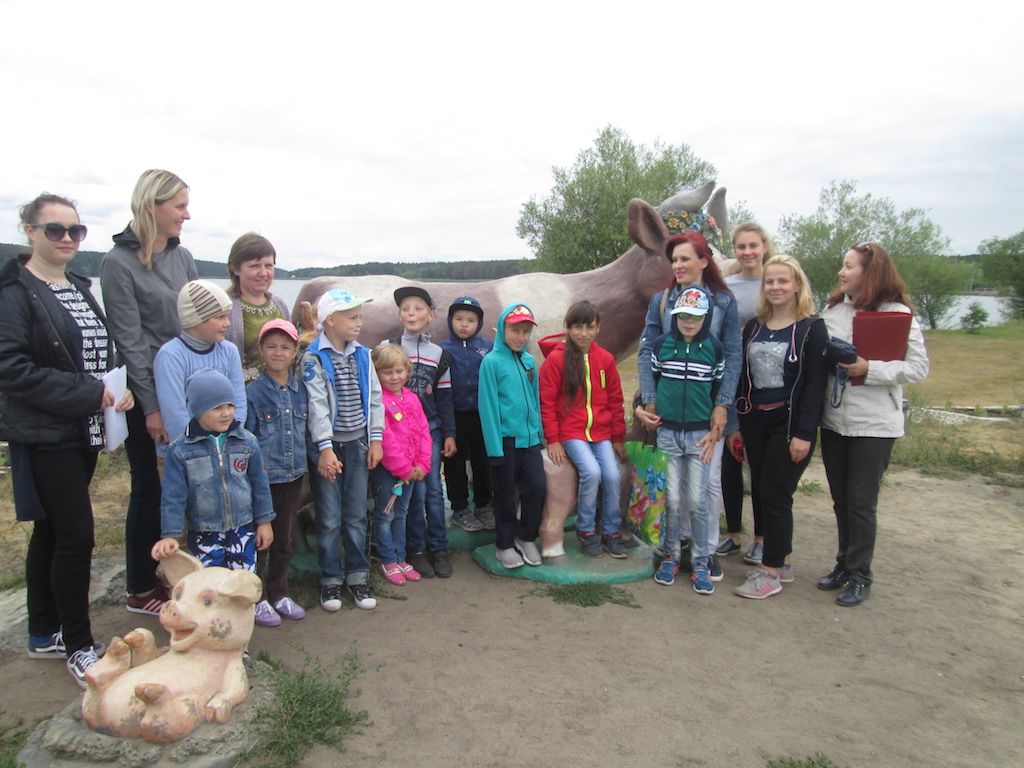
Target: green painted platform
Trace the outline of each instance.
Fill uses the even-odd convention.
[[[613,584],[637,581],[652,577],[654,570],[653,550],[647,545],[634,538],[636,545],[629,550],[629,557],[625,559],[614,559],[606,553],[597,559],[582,554],[574,536],[566,536],[565,549],[566,553],[560,564],[528,565],[511,570],[504,568],[496,558],[494,544],[485,544],[473,550],[473,560],[486,571],[491,574],[533,581],[556,584],[603,583]]]
[[[494,543],[496,535],[494,531],[487,531],[467,532],[455,526],[448,525],[447,534],[449,548],[453,550],[470,552],[481,546]],[[574,513],[565,520],[564,531],[574,531],[576,517]]]

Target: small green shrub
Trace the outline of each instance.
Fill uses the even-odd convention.
[[[969,333],[979,333],[981,329],[989,319],[989,315],[979,302],[975,301],[968,306],[968,310],[961,318],[961,327]]]
[[[601,583],[586,582],[577,584],[546,585],[528,593],[551,597],[556,603],[574,605],[582,607],[595,607],[607,603],[633,608],[640,608],[640,606],[629,592],[624,589]]]

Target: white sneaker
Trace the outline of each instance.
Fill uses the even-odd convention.
[[[495,552],[497,558],[503,567],[507,569],[515,569],[523,566],[525,562],[521,554],[514,548],[496,549]]]
[[[542,564],[542,557],[534,542],[530,541],[523,541],[517,538],[514,541],[515,550],[519,553],[526,564],[532,566],[538,566]]]

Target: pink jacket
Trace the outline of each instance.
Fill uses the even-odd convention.
[[[401,480],[407,478],[415,465],[419,466],[425,471],[429,471],[431,463],[432,441],[428,423],[418,396],[407,388],[403,388],[400,394],[396,394],[386,390],[381,393],[385,414],[385,426],[382,443],[383,452],[382,465],[392,474]]]

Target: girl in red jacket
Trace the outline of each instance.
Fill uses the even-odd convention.
[[[620,478],[619,461],[625,461],[625,425],[621,384],[614,356],[594,342],[599,330],[599,315],[595,306],[585,299],[570,306],[564,319],[565,341],[539,342],[546,358],[540,370],[541,414],[549,458],[559,467],[568,457],[579,474],[576,533],[584,553],[597,558],[604,548],[613,558],[627,558],[628,550],[620,534]],[[601,534],[597,531],[597,502],[599,489],[602,497]]]

